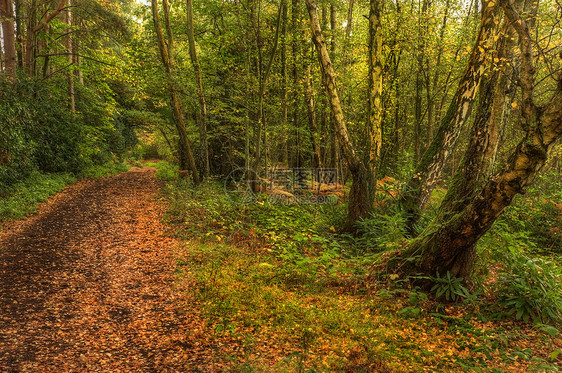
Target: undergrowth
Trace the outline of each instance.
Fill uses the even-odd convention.
[[[178,237],[184,238],[185,246],[178,260],[178,276],[191,290],[188,294],[201,309],[210,329],[217,335],[226,335],[240,341],[241,353],[223,358],[231,362],[237,371],[259,372],[370,371],[516,371],[556,371],[560,362],[556,311],[560,309],[560,277],[557,269],[545,260],[532,259],[533,271],[526,270],[531,264],[520,260],[526,253],[513,249],[512,261],[502,259],[499,254],[506,244],[492,233],[484,239],[479,250],[480,259],[474,289],[469,292],[461,280],[447,274],[435,275],[432,295],[412,286],[410,280],[385,272],[384,266],[390,254],[407,244],[403,229],[403,216],[389,208],[381,208],[359,224],[360,236],[337,233],[337,228],[345,217],[345,204],[295,205],[271,203],[267,196],[260,196],[252,204],[239,204],[230,200],[220,181],[212,179],[195,188],[188,181],[175,179],[165,187],[164,195],[169,202],[168,218]],[[523,313],[516,309],[520,302],[517,297],[524,298]],[[509,235],[499,234],[504,239],[521,242]],[[529,288],[520,288],[515,285],[528,282]]]
[[[50,197],[58,193],[66,186],[76,182],[77,177],[70,173],[41,173],[38,171],[34,171],[26,178],[16,183],[9,186],[4,186],[0,185],[0,221],[5,221],[22,219],[36,211],[38,204],[44,202]],[[90,167],[79,174],[79,178],[87,178],[94,179],[119,173],[128,170],[128,166],[121,163],[108,163],[108,164]]]
[[[3,190],[0,200],[0,221],[5,220],[10,220],[21,219],[35,211],[37,204],[45,201],[51,196],[61,191],[63,187],[76,181],[76,178],[72,175],[67,173],[53,174],[42,174],[38,172],[34,172],[27,178]]]

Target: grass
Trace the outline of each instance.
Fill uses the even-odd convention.
[[[72,175],[67,173],[51,174],[42,174],[37,172],[14,185],[4,193],[4,198],[0,198],[0,221],[21,219],[34,212],[38,204],[45,201],[53,195],[61,191],[65,186],[75,182],[76,178]]]
[[[147,162],[145,165],[147,167],[153,167],[157,169],[156,177],[160,180],[166,181],[170,181],[175,180],[179,177],[177,172],[178,168],[177,166],[166,161],[163,160],[155,163],[151,162]]]
[[[185,298],[198,308],[207,321],[208,330],[218,338],[227,336],[240,347],[228,356],[220,356],[234,371],[249,372],[386,372],[448,372],[557,371],[560,357],[555,356],[562,346],[556,340],[558,333],[556,328],[521,322],[508,315],[488,298],[475,296],[456,303],[441,303],[400,279],[380,272],[388,248],[395,249],[401,245],[397,219],[391,212],[364,224],[378,234],[376,245],[366,245],[365,238],[355,238],[333,232],[345,214],[345,205],[275,205],[262,198],[249,205],[232,203],[219,181],[211,180],[195,188],[184,180],[173,180],[163,193],[169,203],[169,222],[183,243],[177,262],[178,282],[186,289]],[[377,223],[377,219],[386,219],[384,224]]]
[[[126,164],[122,163],[108,163],[106,164],[93,166],[81,172],[80,178],[91,179],[95,179],[108,176],[114,175],[126,171],[130,168]]]
[[[39,204],[45,201],[52,196],[58,193],[66,186],[76,182],[77,177],[69,173],[61,173],[43,174],[39,172],[34,172],[27,178],[9,187],[2,189],[4,191],[0,195],[0,221],[6,221],[22,219],[35,212]],[[85,178],[94,179],[119,173],[128,170],[128,166],[122,164],[109,164],[91,167],[80,174],[78,178]]]

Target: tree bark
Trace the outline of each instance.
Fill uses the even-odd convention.
[[[291,114],[292,130],[294,134],[294,139],[291,154],[291,167],[302,167],[301,145],[300,132],[299,111],[300,113],[299,75],[299,68],[298,61],[300,48],[299,47],[300,41],[298,29],[300,29],[299,24],[300,5],[298,0],[292,0],[291,5],[291,27],[293,31],[293,35],[291,48],[292,56],[292,107],[293,109]]]
[[[11,79],[16,79],[17,59],[15,39],[15,25],[13,5],[12,0],[0,0],[0,6],[1,20],[3,33],[4,57],[5,75]]]
[[[349,198],[347,223],[345,229],[352,231],[357,220],[367,217],[372,209],[372,194],[370,188],[371,178],[369,168],[363,163],[350,139],[344,118],[336,83],[336,76],[320,26],[316,6],[314,0],[305,0],[309,15],[313,41],[317,51],[319,61],[322,71],[325,88],[331,107],[334,119],[335,132],[341,145],[343,154],[348,164],[353,181],[350,192]]]
[[[488,52],[497,32],[497,18],[499,6],[496,2],[489,0],[483,0],[480,26],[476,42],[458,88],[446,114],[442,121],[432,142],[424,154],[417,166],[414,174],[407,184],[401,205],[408,215],[408,228],[413,234],[415,224],[419,218],[420,211],[427,202],[432,191],[441,177],[445,163],[449,159],[463,127],[468,118],[471,107],[479,87],[482,78],[487,69],[485,62],[488,56]]]
[[[448,271],[453,275],[469,278],[474,260],[476,243],[489,229],[517,194],[521,193],[545,163],[551,148],[562,136],[562,75],[556,76],[558,83],[555,91],[544,106],[538,106],[535,101],[535,86],[532,41],[527,21],[520,16],[516,8],[510,0],[499,0],[509,21],[519,36],[519,48],[521,52],[521,70],[520,75],[523,124],[526,133],[524,137],[513,151],[506,165],[486,182],[482,188],[469,203],[462,204],[456,207],[459,211],[446,220],[431,225],[405,251],[405,256],[418,256],[414,269],[433,276],[437,272],[443,274]],[[476,141],[472,141],[466,153],[465,157],[476,156],[486,161],[486,151]],[[487,106],[493,109],[494,93],[490,92],[486,95],[493,101]]]
[[[169,59],[172,55],[168,47],[172,44],[172,40],[169,40],[167,45],[163,34],[159,13],[157,0],[151,0],[153,20],[156,34],[157,42],[167,78],[171,104],[174,121],[179,137],[179,148],[178,152],[179,156],[180,169],[185,170],[189,167],[191,170],[194,183],[198,184],[200,180],[199,176],[187,134],[184,115],[173,77],[173,61]],[[164,21],[169,25],[169,18]]]
[[[68,32],[65,38],[65,45],[67,53],[67,61],[70,68],[74,63],[73,51],[72,34],[72,21],[71,4],[71,0],[68,0],[67,4],[68,8],[65,14],[65,22],[68,26]],[[76,112],[75,93],[74,75],[73,68],[67,71],[68,88],[69,102],[69,108],[73,114]]]
[[[262,55],[261,48],[262,40],[259,19],[259,14],[260,10],[258,6],[258,22],[256,26],[258,55],[257,65],[259,85],[258,100],[258,118],[257,129],[255,138],[256,148],[256,153],[253,166],[253,170],[259,173],[260,166],[262,159],[261,147],[262,141],[262,136],[265,140],[266,132],[264,107],[265,91],[275,58],[279,42],[279,34],[281,25],[283,10],[286,2],[282,1],[279,7],[275,32],[274,43],[265,71],[262,68]],[[257,185],[255,182],[252,187],[257,189]]]
[[[193,12],[193,0],[187,0],[186,8],[187,18],[187,31],[189,46],[190,57],[195,73],[200,108],[199,123],[199,127],[201,147],[201,154],[203,166],[203,177],[208,177],[210,173],[210,166],[208,150],[207,131],[207,106],[204,91],[201,67],[197,56],[195,39],[194,35]]]
[[[288,166],[289,162],[289,145],[288,136],[289,132],[288,123],[288,80],[287,57],[287,32],[288,12],[288,8],[285,3],[282,14],[281,47],[281,74],[282,80],[281,84],[282,94],[282,129],[283,133],[282,146],[282,154],[281,159],[282,163]]]
[[[310,64],[305,56],[305,65],[303,69],[305,73],[304,91],[308,117],[310,138],[312,145],[313,167],[318,168],[322,168],[322,157],[319,138],[314,95],[313,77],[312,77]]]
[[[369,166],[372,174],[376,175],[381,154],[382,144],[382,131],[383,109],[382,104],[383,82],[383,64],[382,45],[383,41],[381,17],[383,4],[381,0],[370,0],[369,27],[369,35],[368,46],[369,50],[368,61],[368,79],[369,83],[368,106],[368,119],[369,147]]]

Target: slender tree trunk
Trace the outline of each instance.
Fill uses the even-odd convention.
[[[4,69],[4,54],[3,49],[0,45],[0,76],[3,75]],[[0,26],[1,28],[1,24]]]
[[[322,158],[319,137],[315,103],[314,98],[314,89],[310,63],[304,58],[305,64],[303,71],[305,72],[304,83],[305,87],[304,88],[305,100],[307,108],[309,127],[309,131],[312,145],[313,161],[313,167],[318,168],[322,168]]]
[[[369,83],[368,106],[368,127],[369,139],[369,166],[372,174],[375,176],[379,165],[382,147],[382,132],[383,110],[382,104],[383,82],[383,64],[382,45],[383,41],[381,17],[383,4],[381,0],[370,0],[369,27],[369,35],[368,46],[369,50],[368,63],[368,79]]]
[[[12,0],[0,0],[0,8],[3,37],[5,74],[8,78],[15,79],[16,76],[17,60],[15,33],[15,25],[14,12]]]
[[[426,86],[426,94],[428,102],[427,125],[428,128],[427,133],[427,143],[430,144],[433,137],[433,124],[436,117],[436,96],[441,70],[441,62],[445,46],[445,32],[447,28],[448,22],[450,4],[450,0],[447,0],[445,5],[443,18],[439,33],[439,41],[438,52],[432,82],[428,82]]]
[[[287,32],[288,12],[288,8],[285,3],[282,14],[281,47],[281,74],[282,80],[281,84],[282,94],[282,128],[283,132],[282,149],[281,148],[282,154],[281,161],[283,164],[288,166],[289,162],[289,143],[288,136],[289,132],[288,123],[288,80],[287,57]]]
[[[422,103],[421,92],[422,88],[421,79],[421,70],[418,65],[418,68],[416,73],[415,84],[414,113],[414,161],[416,164],[419,163],[421,155],[421,133],[422,111]]]
[[[244,124],[245,144],[245,170],[249,171],[251,166],[250,141],[250,122],[251,110],[249,104],[247,108]],[[252,86],[251,71],[251,51],[249,50],[247,51],[246,66],[246,92],[255,92]],[[251,173],[247,172],[248,176]]]
[[[200,108],[199,123],[199,127],[201,147],[201,152],[203,167],[203,177],[208,177],[210,173],[210,166],[208,150],[207,131],[207,106],[204,91],[202,74],[196,50],[196,46],[194,34],[193,13],[193,0],[187,0],[186,8],[187,12],[187,30],[190,55],[191,60],[195,73]]]
[[[300,110],[299,77],[299,70],[298,63],[299,55],[300,33],[296,30],[300,30],[300,24],[299,20],[300,10],[300,4],[298,0],[292,0],[291,5],[291,27],[293,31],[292,46],[291,45],[292,59],[292,105],[291,122],[294,139],[291,154],[291,167],[301,167],[302,165],[300,129],[299,114]]]
[[[22,0],[14,0],[15,13],[16,29],[16,46],[17,64],[18,68],[23,68],[23,44],[24,38],[23,15],[23,7]]]
[[[157,0],[151,0],[153,20],[155,28],[158,46],[168,81],[168,88],[170,95],[173,117],[179,137],[179,147],[178,151],[181,170],[185,170],[189,167],[191,169],[194,183],[198,184],[200,180],[199,176],[187,134],[184,115],[173,77],[173,60],[169,60],[172,55],[169,48],[173,45],[173,40],[169,39],[167,44],[163,34],[162,25],[160,19]],[[164,1],[165,14],[168,14],[166,0]],[[169,25],[169,19],[165,19],[166,24]],[[170,31],[169,36],[172,36]]]
[[[73,68],[74,60],[73,56],[72,33],[72,19],[71,4],[71,0],[68,0],[67,4],[68,8],[65,14],[65,22],[68,26],[68,33],[65,38],[65,47],[68,54],[67,58],[68,64],[70,68],[67,72],[68,87],[69,101],[69,108],[73,114],[76,112],[75,96],[75,92],[74,75]]]
[[[257,133],[255,138],[256,146],[256,156],[254,162],[253,169],[255,172],[259,172],[262,154],[261,153],[262,136],[265,140],[266,132],[264,107],[265,91],[275,58],[279,42],[279,33],[281,25],[283,10],[285,6],[285,1],[282,1],[279,8],[278,13],[274,43],[268,63],[265,70],[262,69],[261,34],[259,18],[260,9],[258,8],[257,38],[258,46],[258,59],[257,64],[259,84],[258,101],[258,124]],[[267,163],[265,165],[267,168]]]
[[[38,24],[34,26],[29,28],[26,36],[25,49],[26,50],[25,57],[25,61],[24,65],[28,76],[32,76],[34,72],[35,57],[32,51],[34,49],[36,36],[38,32],[46,28],[51,21],[56,17],[64,10],[66,6],[67,0],[60,0],[60,1],[56,8],[50,13],[40,20]]]
[[[348,209],[348,217],[346,227],[347,230],[354,230],[354,225],[357,220],[368,216],[372,209],[372,194],[370,189],[371,175],[369,168],[363,163],[350,139],[344,118],[336,83],[336,76],[321,29],[314,0],[305,0],[309,15],[312,34],[312,39],[316,47],[319,61],[322,71],[326,92],[329,99],[334,118],[334,123],[336,134],[341,145],[343,154],[348,164],[353,182],[350,191]]]
[[[469,112],[479,87],[482,78],[487,69],[485,61],[488,56],[488,51],[497,31],[497,24],[498,4],[490,0],[483,0],[483,7],[479,32],[467,66],[455,95],[443,120],[431,144],[416,167],[416,171],[408,183],[406,189],[402,203],[405,210],[409,215],[408,227],[412,231],[415,224],[419,218],[420,212],[441,177],[445,163],[449,159],[462,129],[469,116]]]

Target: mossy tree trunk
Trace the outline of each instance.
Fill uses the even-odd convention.
[[[469,277],[474,263],[476,243],[489,229],[517,194],[521,193],[545,163],[551,147],[562,137],[562,75],[557,76],[558,87],[544,106],[537,106],[534,97],[535,86],[532,44],[528,22],[520,16],[516,6],[509,0],[499,0],[510,24],[515,30],[519,38],[519,48],[521,52],[521,69],[520,73],[523,126],[526,132],[524,137],[513,151],[506,165],[488,180],[476,194],[469,200],[460,195],[450,197],[451,201],[457,200],[465,202],[452,204],[446,201],[454,210],[440,215],[402,254],[407,257],[419,256],[410,270],[432,275],[438,272],[442,275],[448,271],[455,276]],[[471,141],[464,158],[476,157],[480,163],[487,161],[486,150],[476,141]],[[465,162],[466,171],[461,168],[458,173],[463,179],[472,178],[474,174],[469,162]],[[483,93],[492,100],[487,107],[494,108],[495,96],[493,92]],[[465,187],[454,187],[457,193],[462,193]],[[488,121],[492,120],[493,116],[489,114]]]
[[[489,0],[482,0],[481,20],[478,35],[466,68],[461,79],[457,90],[447,112],[442,121],[431,143],[418,163],[414,174],[407,184],[403,197],[402,206],[409,216],[408,225],[410,232],[414,231],[414,227],[419,218],[421,210],[428,200],[432,191],[441,177],[445,163],[449,159],[463,127],[469,117],[470,109],[480,86],[481,80],[487,70],[485,62],[489,55],[489,50],[497,33],[499,6],[496,2]]]

